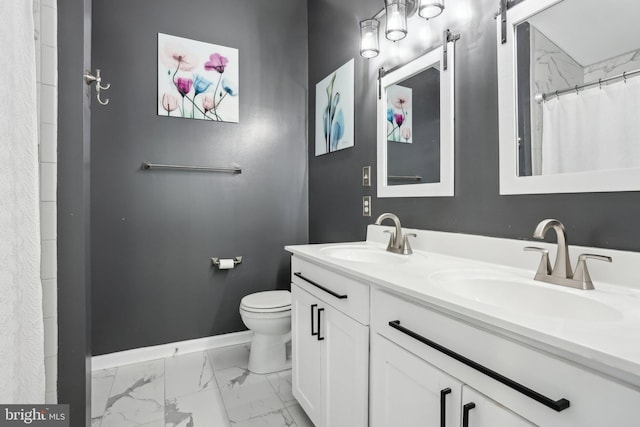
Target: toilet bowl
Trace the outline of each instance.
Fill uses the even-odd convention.
[[[291,339],[291,295],[289,291],[266,291],[251,294],[242,298],[240,306],[240,313],[243,323],[254,333],[251,345],[248,369],[252,372],[262,374],[285,370],[291,366],[286,356],[286,345]]]

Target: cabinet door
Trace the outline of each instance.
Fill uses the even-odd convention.
[[[321,425],[329,427],[366,427],[368,423],[369,328],[361,324],[334,308],[324,305],[320,312],[320,334],[322,339],[324,366],[323,385],[325,406],[325,422]]]
[[[322,381],[321,366],[322,352],[321,341],[311,332],[317,332],[318,324],[318,300],[314,297],[293,283],[291,287],[292,297],[292,388],[293,394],[311,420],[317,425],[321,425],[322,407]]]
[[[371,345],[371,387],[370,410],[372,427],[387,427],[391,426],[416,427],[460,427],[460,407],[462,387],[461,383],[405,349],[377,334],[373,334]]]
[[[462,397],[463,427],[494,427],[498,426],[519,427],[531,427],[536,426],[485,396],[466,385],[463,386]]]

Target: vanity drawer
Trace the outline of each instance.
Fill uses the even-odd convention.
[[[303,260],[298,257],[292,256],[292,265],[291,281],[326,303],[331,305],[364,325],[369,325],[369,290],[370,286],[356,280],[349,278],[313,263]]]
[[[372,290],[371,332],[382,335],[482,393],[533,423],[542,426],[598,426],[624,426],[639,425],[634,414],[640,406],[640,391],[582,366],[478,327],[473,324],[420,304],[380,290]],[[539,394],[540,398],[550,404],[557,403],[560,407],[553,409],[525,392],[524,388]],[[492,377],[489,371],[501,375],[512,387]],[[561,409],[563,399],[569,400],[569,407]],[[472,363],[461,362],[458,356]],[[400,321],[392,326],[389,322]],[[400,326],[405,330],[400,330],[395,326]],[[522,388],[513,387],[514,383]]]

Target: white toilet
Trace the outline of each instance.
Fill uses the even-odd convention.
[[[253,293],[242,298],[240,308],[240,314],[244,323],[254,334],[251,345],[248,369],[252,372],[262,374],[284,370],[290,368],[290,361],[287,361],[286,352],[286,345],[291,339],[291,295],[289,291],[278,290]]]

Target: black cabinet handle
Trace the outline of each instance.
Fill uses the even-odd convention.
[[[446,388],[440,391],[440,426],[442,427],[446,427],[446,396],[451,393],[451,388]]]
[[[564,398],[558,400],[554,400],[539,393],[515,381],[492,370],[445,347],[420,335],[415,332],[400,325],[400,321],[397,320],[387,323],[393,328],[435,349],[464,364],[521,393],[558,412],[568,408],[570,405],[570,401]]]
[[[317,304],[313,304],[310,306],[311,318],[311,335],[313,336],[317,336],[319,332],[315,331],[314,330],[314,308],[317,308]]]
[[[318,316],[317,315],[318,323],[318,328],[317,337],[318,341],[321,341],[325,339],[322,335],[321,337],[321,315],[323,311],[324,313],[324,308],[318,308],[317,312]]]
[[[464,427],[468,427],[469,425],[469,412],[470,410],[475,408],[476,407],[475,403],[471,402],[467,403],[468,404],[463,405],[463,421],[462,426]]]
[[[348,295],[342,294],[342,295],[335,292],[309,279],[303,276],[302,273],[298,272],[294,272],[294,275],[299,278],[314,286],[339,299],[346,299]]]

